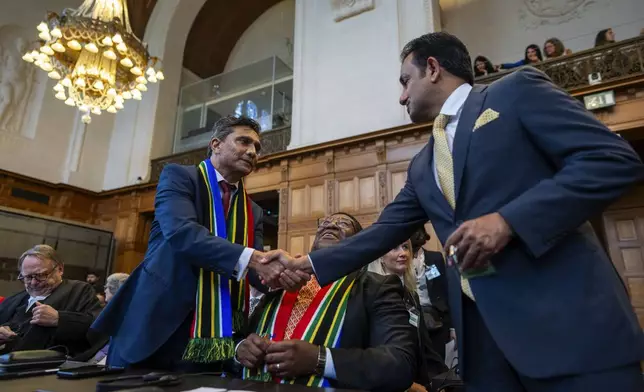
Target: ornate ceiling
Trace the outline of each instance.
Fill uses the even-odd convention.
[[[236,43],[247,28],[262,14],[281,0],[207,0],[194,22],[188,37],[184,54],[184,66],[202,78],[212,76],[223,72],[227,60]],[[127,0],[132,28],[138,37],[143,37],[147,23],[158,0]]]
[[[208,0],[203,7],[194,22],[188,38],[184,54],[184,66],[202,78],[212,76],[223,72],[226,63],[230,54],[236,43],[247,28],[268,9],[281,1],[279,0]]]
[[[130,18],[130,22],[135,35],[141,39],[143,39],[147,23],[158,0],[127,0],[127,4]]]

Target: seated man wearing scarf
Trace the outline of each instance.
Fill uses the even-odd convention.
[[[244,379],[290,383],[312,386],[388,391],[403,391],[411,386],[417,371],[418,340],[416,328],[410,324],[410,316],[403,302],[403,288],[397,276],[381,276],[362,269],[321,288],[314,277],[298,292],[271,292],[264,297],[253,314],[250,324],[254,332],[236,346],[236,358],[244,367]],[[362,228],[355,218],[345,213],[337,213],[326,217],[320,224],[312,248],[317,249],[330,246],[359,232]],[[286,277],[296,278],[291,271],[285,271]]]
[[[161,173],[155,200],[155,219],[152,225],[147,251],[143,261],[132,273],[95,322],[93,328],[111,337],[107,365],[159,370],[216,371],[234,355],[234,335],[244,330],[249,308],[249,283],[262,288],[260,277],[275,286],[284,267],[276,263],[262,264],[258,260],[266,254],[259,251],[262,247],[262,209],[247,196],[243,180],[254,169],[260,147],[259,124],[251,118],[229,116],[221,119],[214,125],[207,158],[197,166],[166,165]]]

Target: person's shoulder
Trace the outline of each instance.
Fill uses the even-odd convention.
[[[70,289],[75,290],[88,290],[95,291],[94,286],[84,281],[69,279],[65,280],[64,279],[62,285],[68,285]]]
[[[356,278],[362,289],[369,291],[380,291],[384,287],[391,287],[402,288],[402,284],[401,279],[394,275],[383,275],[363,269],[358,274]]]
[[[28,295],[26,291],[27,290],[23,290],[9,296],[5,297],[4,302],[3,300],[1,304],[0,302],[0,307],[3,305],[8,305],[13,302],[20,299],[25,296]]]
[[[492,83],[488,86],[491,90],[505,88],[516,88],[527,82],[539,80],[544,81],[550,81],[550,78],[543,72],[532,66],[523,66],[518,68],[511,73]]]
[[[163,167],[162,171],[162,175],[185,175],[187,174],[192,175],[196,175],[197,171],[197,167],[193,165],[183,165],[172,163],[168,163]]]
[[[163,169],[159,178],[159,183],[158,188],[173,187],[178,184],[182,187],[194,187],[198,177],[198,170],[196,166],[173,164],[166,164]]]

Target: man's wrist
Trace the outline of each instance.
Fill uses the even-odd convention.
[[[314,274],[315,272],[313,266],[312,261],[309,255],[307,255],[302,257],[304,260],[299,268],[303,271],[309,274]]]
[[[316,366],[314,370],[314,374],[320,376],[324,375],[327,359],[326,352],[326,348],[323,346],[318,346],[318,353],[317,362]]]
[[[237,364],[241,364],[238,359],[238,352],[239,346],[247,339],[242,339],[241,341],[237,343],[235,347],[233,359]]]

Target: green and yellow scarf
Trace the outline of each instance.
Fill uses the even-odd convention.
[[[316,295],[293,331],[291,339],[303,340],[316,345],[331,348],[337,348],[340,341],[349,296],[359,272],[359,271],[348,275],[320,289]],[[293,293],[286,292],[267,301],[260,317],[256,332],[260,336],[265,337],[273,341],[282,341],[294,306],[300,291]],[[256,372],[244,367],[243,379],[258,381],[305,385],[311,387],[329,387],[330,385],[327,379],[316,375],[305,376],[294,379],[281,379],[273,376],[264,369]]]
[[[199,268],[195,312],[191,330],[191,338],[182,359],[198,363],[208,363],[226,360],[234,356],[233,331],[242,331],[248,318],[249,300],[249,286],[246,279],[239,281],[228,278],[215,272]],[[225,214],[215,170],[209,158],[199,164],[201,195],[208,202],[206,225],[212,235],[226,239],[231,242],[250,247],[254,246],[254,221],[251,202],[245,191],[242,180],[237,193],[231,198],[228,220]]]

